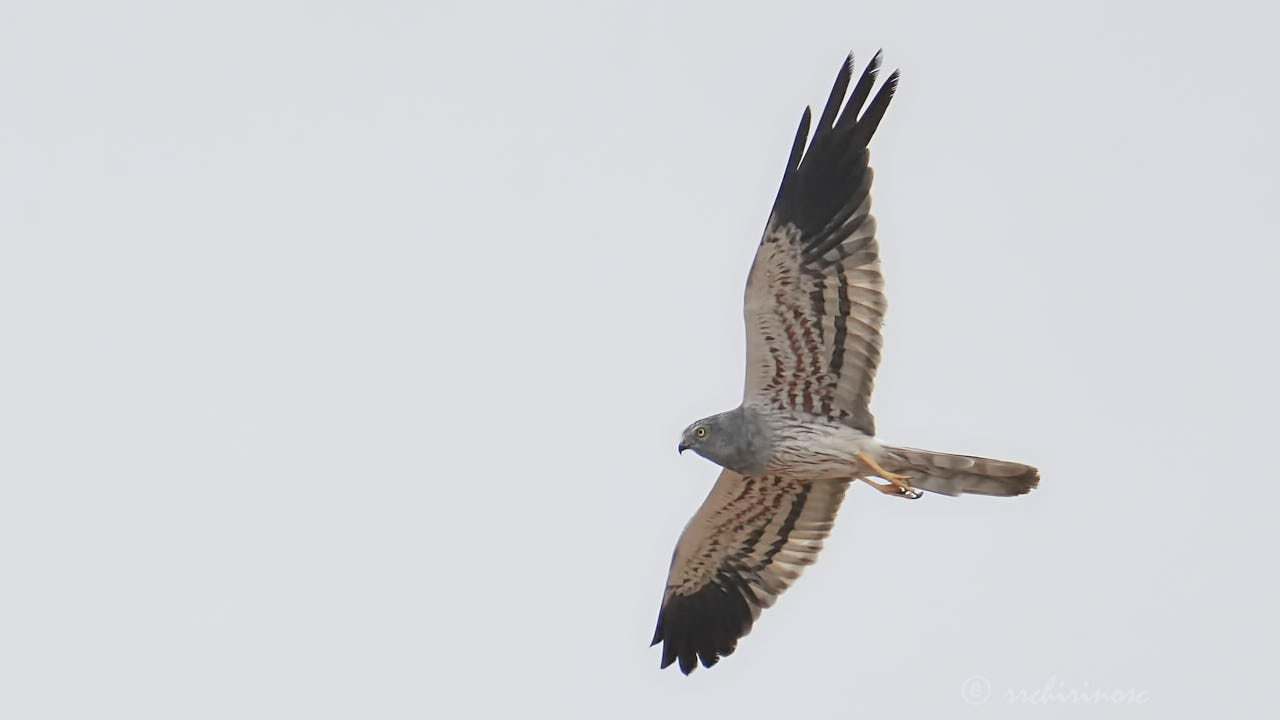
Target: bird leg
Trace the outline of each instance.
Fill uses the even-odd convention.
[[[864,477],[862,479],[887,494],[895,494],[914,499],[920,497],[920,492],[908,483],[910,476],[890,472],[884,469],[864,451],[857,454],[857,458],[871,469],[874,474],[889,481],[889,486],[883,486]]]
[[[881,467],[866,452],[859,452],[856,457],[870,468],[874,474],[892,482],[896,485],[901,486],[900,481],[908,480],[909,476],[888,472]]]
[[[922,496],[920,491],[904,483],[896,483],[892,482],[884,484],[879,483],[865,476],[859,476],[858,479],[863,481],[872,487],[885,494],[912,499],[917,499]]]

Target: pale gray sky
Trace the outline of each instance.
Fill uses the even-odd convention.
[[[1273,3],[893,3],[517,4],[219,2],[200,10],[167,3],[5,3],[0,10],[0,715],[6,718],[881,717],[1019,717],[1038,697],[1053,717],[1255,716],[1274,704],[1276,501],[1277,312],[1278,16]],[[742,382],[741,288],[803,106],[822,103],[846,51],[865,61],[880,46],[904,80],[873,145],[875,200],[890,301],[883,366],[873,406],[888,442],[1022,460],[1042,468],[1042,487],[1028,497],[897,500],[854,487],[822,558],[717,668],[682,678],[647,648],[673,543],[717,474],[713,465],[674,449],[687,421],[737,404]],[[1100,689],[1138,694],[1143,704],[1100,707],[1063,698]]]

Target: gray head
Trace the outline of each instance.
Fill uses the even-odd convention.
[[[755,412],[739,407],[734,410],[711,416],[695,422],[685,429],[678,447],[680,453],[689,448],[705,458],[726,468],[745,475],[761,473],[771,453],[766,430]]]

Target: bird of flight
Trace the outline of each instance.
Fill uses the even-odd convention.
[[[815,560],[849,484],[860,479],[886,495],[914,499],[924,490],[941,494],[1022,495],[1038,484],[1038,470],[1023,464],[880,444],[868,406],[881,349],[880,329],[886,306],[869,191],[872,179],[867,145],[884,115],[900,78],[897,70],[870,96],[882,58],[876,53],[844,102],[855,68],[852,55],[843,64],[806,150],[811,114],[805,110],[745,288],[747,367],[743,402],[739,407],[692,423],[683,433],[678,450],[690,449],[724,468],[710,493],[686,527],[676,545],[653,640],[663,643],[661,668],[676,663],[685,675],[732,653],[758,616]]]

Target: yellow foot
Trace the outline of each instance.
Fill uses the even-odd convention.
[[[867,477],[863,476],[858,478],[883,493],[886,494],[909,499],[918,499],[922,493],[918,490],[904,483],[895,483],[881,484],[874,481]]]
[[[859,452],[856,457],[870,468],[876,475],[892,482],[896,485],[900,485],[901,481],[909,480],[909,476],[888,472],[881,467],[866,452]]]

